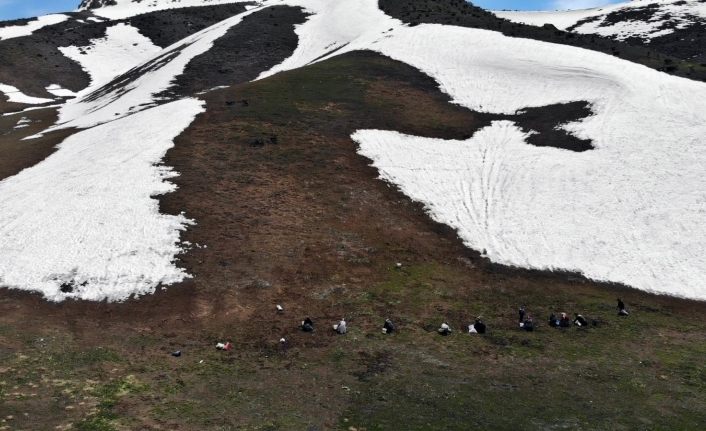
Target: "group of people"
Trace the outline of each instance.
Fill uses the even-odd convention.
[[[581,327],[587,327],[589,324],[588,320],[582,315],[578,313],[575,313],[573,321],[568,317],[567,313],[563,312],[558,316],[553,312],[549,317],[548,322],[550,327],[569,328],[572,324]],[[519,317],[519,327],[524,330],[530,332],[534,331],[535,325],[532,317],[526,310],[523,305],[518,311]]]
[[[307,317],[302,321],[300,325],[300,329],[305,332],[314,332],[314,324],[311,318]],[[339,334],[343,335],[347,333],[347,324],[344,317],[338,323],[333,325],[333,330]],[[395,330],[395,326],[391,319],[387,318],[384,322],[382,328],[382,332],[385,334],[392,334]]]
[[[572,324],[578,327],[589,327],[589,321],[582,315],[578,313],[574,313],[574,318],[570,319],[567,314],[568,313],[563,312],[558,316],[553,312],[549,317],[548,322],[550,327],[561,328],[567,328],[572,326]],[[519,308],[519,318],[520,322],[519,326],[525,330],[532,331],[534,327],[531,316],[527,314],[524,306]],[[621,298],[617,298],[617,302],[618,316],[628,316],[629,314],[625,305]]]
[[[468,334],[485,334],[487,329],[486,325],[480,317],[477,317],[474,322],[468,325]],[[444,336],[448,336],[452,333],[452,329],[447,322],[443,322],[437,331],[440,335]]]
[[[562,312],[558,318],[553,312],[550,316],[548,322],[550,327],[563,328],[568,328],[573,324],[579,327],[586,327],[590,324],[585,317],[581,314],[575,313],[573,321],[568,317],[567,313]]]
[[[548,322],[550,327],[561,328],[567,328],[573,325],[580,327],[589,327],[589,321],[581,314],[575,312],[573,320],[563,311],[558,317],[554,312],[549,317]],[[530,332],[534,331],[535,325],[532,316],[528,313],[525,306],[521,306],[518,311],[519,323],[519,327],[524,330]],[[487,329],[486,325],[480,317],[477,317],[474,322],[468,325],[468,334],[485,334]],[[308,317],[301,322],[300,328],[303,332],[314,332],[314,324],[311,318]],[[384,334],[392,334],[395,330],[395,326],[391,320],[392,319],[386,318],[381,329]],[[333,330],[342,335],[347,333],[347,324],[344,317],[338,323],[333,325]],[[453,331],[447,322],[443,322],[436,332],[443,336],[449,336]],[[624,302],[619,298],[617,300],[618,316],[628,316],[629,314]],[[282,310],[278,304],[278,312]]]

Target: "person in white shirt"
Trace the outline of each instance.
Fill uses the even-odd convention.
[[[342,318],[340,322],[338,324],[334,325],[333,324],[333,329],[338,333],[342,335],[347,333],[347,326],[346,322],[344,318]]]

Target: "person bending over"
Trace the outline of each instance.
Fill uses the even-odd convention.
[[[313,332],[314,330],[314,325],[312,320],[308,317],[306,319],[302,321],[301,325],[301,329],[305,332]]]

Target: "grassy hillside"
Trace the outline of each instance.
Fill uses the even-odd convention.
[[[179,171],[178,191],[161,199],[162,210],[173,213],[184,209],[199,222],[184,235],[195,246],[180,261],[196,278],[152,296],[122,304],[66,303],[53,306],[32,295],[0,291],[0,429],[151,430],[417,430],[524,429],[630,430],[635,429],[699,429],[706,420],[706,304],[655,296],[618,286],[600,285],[570,274],[547,274],[495,266],[464,247],[452,231],[431,221],[420,206],[379,180],[348,136],[357,128],[385,128],[426,136],[458,138],[470,135],[485,120],[449,102],[432,80],[407,66],[372,53],[352,53],[299,70],[205,94],[208,109],[179,139],[165,162]],[[580,312],[599,323],[593,328],[559,330],[547,327],[544,319],[553,311]],[[525,304],[540,326],[533,334],[518,330],[515,310]],[[483,315],[490,332],[484,336],[464,334],[463,329],[476,315]],[[296,325],[308,314],[317,322],[314,334],[298,332]],[[622,296],[633,314],[627,318],[616,317],[615,297]],[[328,328],[344,315],[351,331],[339,337]],[[386,337],[380,331],[384,317],[392,317],[400,332]],[[434,330],[446,319],[456,331],[449,337],[439,337]],[[216,351],[215,343],[229,339],[236,345],[232,352]],[[275,304],[284,304],[285,313],[275,314]],[[175,349],[184,352],[178,359],[169,355]]]

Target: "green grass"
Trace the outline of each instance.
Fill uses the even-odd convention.
[[[97,411],[75,424],[74,429],[78,431],[112,431],[117,430],[118,415],[114,411],[115,406],[124,397],[146,392],[148,388],[133,376],[127,376],[127,377],[101,385],[91,391],[91,395],[97,399]]]

